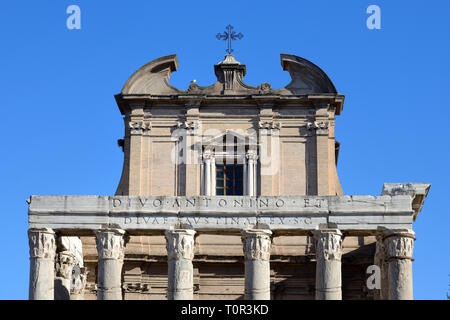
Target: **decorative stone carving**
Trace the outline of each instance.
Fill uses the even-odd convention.
[[[249,160],[255,161],[259,158],[258,157],[256,150],[249,150],[246,154],[246,158]]]
[[[122,300],[122,290],[121,279],[124,254],[124,249],[126,241],[124,238],[125,230],[106,228],[96,232],[96,240],[98,256],[98,262],[97,283],[98,285],[97,300]]]
[[[316,230],[312,232],[316,241],[316,254],[326,260],[336,260],[340,261],[342,253],[342,234],[339,230],[335,229],[326,229],[322,230]]]
[[[98,251],[98,259],[114,259],[123,260],[124,254],[124,248],[127,240],[125,235],[125,231],[120,229],[104,229],[96,231],[96,243]]]
[[[127,293],[145,293],[150,291],[150,284],[145,283],[141,283],[137,282],[139,283],[124,283],[123,288]]]
[[[190,83],[187,91],[189,92],[187,93],[199,93],[201,91],[201,87],[194,82],[196,81],[191,81],[191,83]]]
[[[383,241],[388,265],[388,279],[389,285],[388,296],[389,300],[413,300],[412,267],[412,260],[414,236],[414,232],[409,229],[404,229],[402,230],[387,230],[383,232],[384,234]]]
[[[211,160],[214,156],[213,152],[210,150],[206,149],[203,153],[203,160]]]
[[[270,84],[271,83],[264,82],[266,83],[263,83],[259,86],[258,91],[261,94],[270,94],[272,92],[272,88]]]
[[[167,230],[165,234],[166,234],[166,247],[169,259],[179,259],[183,258],[185,259],[192,260],[194,256],[195,245],[194,244],[194,240],[195,230],[186,230],[176,229],[174,230]]]
[[[242,238],[244,255],[245,259],[256,260],[270,260],[271,242],[271,237],[272,232],[269,230],[263,230],[252,229],[248,230],[244,230]]]
[[[64,251],[58,253],[55,266],[56,272],[56,277],[58,277],[66,279],[71,279],[73,267],[74,266],[75,258],[73,254],[69,251]]]
[[[75,300],[79,300],[78,299],[79,296],[83,296],[85,288],[86,288],[87,278],[88,272],[86,268],[75,265],[73,269],[72,276],[71,286],[70,291],[71,295],[71,299]],[[96,292],[96,287],[95,290]]]
[[[315,121],[313,122],[308,122],[307,125],[307,129],[310,130],[328,130],[329,126],[329,122],[327,121]]]
[[[200,127],[200,123],[197,121],[178,121],[177,124],[177,128],[182,129],[191,130],[195,130],[199,128]]]
[[[30,258],[38,258],[54,260],[55,256],[56,248],[55,234],[52,230],[47,228],[41,229],[30,229],[28,232],[29,242]]]
[[[260,129],[275,130],[280,130],[281,128],[281,124],[280,122],[266,121],[260,121],[259,123],[259,127]]]
[[[243,230],[242,235],[243,249],[245,260],[245,300],[270,300],[270,264],[271,238],[272,232],[269,230],[253,229]]]
[[[30,269],[29,292],[29,300],[54,300],[54,290],[55,272],[54,268],[56,249],[55,233],[51,229],[45,228],[40,229],[28,229],[30,256]]]
[[[342,252],[342,233],[337,229],[321,229],[312,231],[316,242],[316,300],[341,300],[342,298],[341,258]]]
[[[151,125],[150,121],[130,121],[129,123],[130,133],[133,134],[141,134],[149,132],[151,129]]]
[[[98,259],[112,259],[123,260],[124,256],[124,252],[125,242],[124,237],[125,231],[118,229],[105,229],[97,231],[96,236],[96,241],[98,253]]]
[[[384,245],[386,254],[386,258],[389,262],[390,259],[412,259],[414,243],[414,233],[410,230],[397,231],[393,230],[386,233],[384,239]]]

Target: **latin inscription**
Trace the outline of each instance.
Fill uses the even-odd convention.
[[[214,208],[229,208],[260,209],[278,209],[290,207],[291,208],[326,208],[328,204],[327,199],[314,197],[312,198],[266,197],[257,198],[253,197],[164,197],[160,198],[146,197],[126,197],[118,198],[111,198],[111,209],[164,209],[196,209],[200,210]]]

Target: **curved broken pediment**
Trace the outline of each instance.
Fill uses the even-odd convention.
[[[144,94],[165,95],[176,94],[182,92],[170,84],[169,80],[171,73],[176,71],[178,67],[178,60],[175,54],[166,56],[153,60],[136,71],[126,82],[121,92],[123,95],[132,94]]]
[[[192,82],[189,86],[187,90],[180,90],[172,86],[169,82],[170,74],[178,69],[178,61],[175,54],[159,58],[150,62],[135,72],[128,80],[124,86],[121,93],[123,95],[175,95],[180,94],[187,95],[191,94],[198,95],[293,95],[316,94],[336,94],[337,92],[333,84],[327,75],[317,66],[311,62],[298,56],[286,54],[281,54],[281,63],[284,70],[290,73],[292,80],[288,85],[280,89],[273,89],[269,83],[265,82],[258,86],[251,86],[244,83],[243,78],[246,72],[246,66],[235,60],[234,56],[230,54],[225,57],[225,59],[214,66],[215,73],[217,77],[217,82],[209,86],[202,87]]]
[[[281,63],[284,70],[290,73],[292,81],[284,88],[293,94],[307,94],[330,93],[336,94],[337,92],[334,85],[324,71],[310,61],[294,55],[285,54],[281,54]]]

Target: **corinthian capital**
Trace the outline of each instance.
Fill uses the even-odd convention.
[[[55,234],[52,229],[45,228],[41,229],[28,229],[29,244],[30,254],[30,258],[40,258],[53,260],[55,256],[56,252],[56,245]]]
[[[243,247],[244,255],[245,259],[252,260],[270,260],[271,242],[271,236],[272,232],[270,230],[251,229],[243,231],[242,236]]]
[[[56,267],[56,276],[62,278],[67,279],[71,279],[73,267],[75,263],[75,256],[69,251],[62,251],[64,252],[59,252],[57,256]]]
[[[249,160],[255,161],[259,158],[258,157],[256,150],[249,150],[248,152],[247,150],[246,158]]]
[[[195,248],[194,239],[195,231],[187,229],[176,229],[174,230],[168,230],[165,232],[166,240],[166,247],[169,259],[182,259],[180,258],[191,260],[194,258],[194,252]]]
[[[342,233],[337,229],[324,229],[320,230],[314,230],[313,233],[314,237],[316,246],[316,255],[317,259],[334,260],[341,261],[342,251]]]
[[[115,259],[122,260],[124,257],[124,252],[125,242],[124,238],[125,232],[124,230],[116,229],[103,229],[96,232],[96,242],[98,254],[98,259]]]
[[[384,245],[387,260],[394,259],[412,259],[414,242],[414,231],[407,229],[402,230],[389,230],[384,233],[383,243]]]

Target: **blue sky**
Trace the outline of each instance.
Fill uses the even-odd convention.
[[[450,284],[450,261],[448,233],[450,222],[448,206],[450,173],[450,147],[448,93],[450,67],[449,20],[450,1],[330,1],[231,1],[48,1],[11,1],[3,3],[0,18],[1,41],[0,60],[2,99],[1,191],[2,217],[0,279],[0,299],[27,299],[28,293],[27,197],[32,194],[88,194],[113,195],[121,174],[123,155],[115,140],[123,137],[123,122],[114,98],[130,75],[142,65],[161,56],[177,53],[180,64],[178,71],[172,75],[171,84],[184,90],[193,78],[200,85],[209,85],[215,81],[213,65],[224,58],[226,43],[214,37],[230,23],[245,36],[234,44],[236,60],[247,65],[246,84],[257,85],[267,80],[275,89],[286,85],[290,79],[288,73],[281,70],[279,53],[288,53],[304,57],[321,67],[330,77],[339,92],[346,95],[344,109],[336,124],[336,137],[341,143],[338,171],[345,194],[379,195],[384,182],[427,182],[432,184],[428,198],[414,226],[416,237],[413,268],[415,299],[444,299]],[[381,7],[381,30],[368,30],[366,9],[372,3]],[[66,8],[73,3],[81,8],[81,30],[68,30]]]

